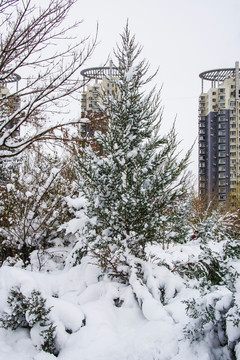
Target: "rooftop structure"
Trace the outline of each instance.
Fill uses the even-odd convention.
[[[111,66],[107,67],[95,67],[86,69],[81,71],[81,75],[85,78],[97,81],[98,80],[103,80],[103,78],[109,78],[118,77],[119,72],[118,69],[118,68]]]

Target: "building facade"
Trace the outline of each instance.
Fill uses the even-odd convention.
[[[240,86],[239,79],[239,63],[236,61],[235,68],[221,69],[206,71],[199,75],[202,80],[202,91],[199,98],[199,196],[209,201],[213,199],[220,202],[226,201],[228,199],[240,198],[240,191],[239,187],[240,177],[240,97],[239,90]],[[211,82],[209,90],[204,93],[204,81]]]
[[[104,132],[107,127],[107,122],[105,117],[103,114],[101,106],[103,105],[103,99],[105,94],[109,94],[113,96],[117,96],[118,92],[116,82],[117,77],[118,79],[118,69],[110,63],[110,67],[99,67],[86,69],[81,72],[82,77],[83,75],[84,88],[81,95],[81,117],[90,121],[81,123],[81,135],[92,147],[98,154],[103,155],[103,149],[98,144],[95,140],[95,136],[94,135],[96,131]]]
[[[86,69],[81,72],[81,74],[83,77],[83,82],[86,84],[82,93],[81,98],[81,105],[82,113],[95,112],[101,112],[102,97],[104,93],[115,95],[117,91],[117,88],[114,80],[118,77],[118,69],[111,65],[108,67],[99,67]]]

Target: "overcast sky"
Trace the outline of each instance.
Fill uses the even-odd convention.
[[[99,23],[99,44],[92,58],[87,62],[86,67],[103,65],[116,43],[121,41],[119,35],[122,31],[128,18],[131,32],[136,35],[136,39],[143,47],[143,56],[150,62],[152,71],[159,67],[159,71],[155,81],[160,89],[163,84],[162,101],[164,108],[162,131],[165,135],[177,115],[176,126],[179,138],[182,142],[180,148],[186,151],[193,143],[197,137],[198,127],[198,99],[201,89],[201,82],[199,75],[202,71],[235,66],[235,61],[240,60],[240,0],[124,0],[120,1],[110,0],[77,0],[71,16],[85,21],[78,30],[86,34],[93,34],[96,28],[96,23]],[[193,152],[191,169],[197,177],[197,142]]]

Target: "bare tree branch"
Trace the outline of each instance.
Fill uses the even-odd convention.
[[[84,85],[80,77],[80,70],[85,62],[91,55],[96,45],[97,33],[93,39],[85,38],[78,40],[72,36],[73,32],[80,25],[81,21],[65,28],[64,23],[76,0],[49,0],[49,5],[44,9],[33,6],[33,0],[22,1],[18,0],[0,0],[0,16],[2,32],[0,43],[0,158],[6,158],[16,156],[36,141],[42,140],[47,133],[64,126],[81,122],[81,120],[66,119],[68,115],[64,110],[57,120],[53,115],[58,107],[70,103],[75,95]],[[7,85],[16,74],[21,75],[21,71],[35,73],[32,77],[27,75],[27,80],[20,80],[20,87],[10,94],[7,90]],[[28,124],[33,120],[38,122],[37,132],[33,135],[24,134],[22,139],[20,131],[23,125]],[[1,98],[1,90],[5,89],[5,96]],[[53,114],[50,119],[48,113]]]

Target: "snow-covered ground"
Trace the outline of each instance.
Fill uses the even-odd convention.
[[[56,343],[59,351],[58,360],[204,360],[230,359],[226,346],[214,349],[208,338],[192,342],[186,336],[183,329],[191,320],[185,312],[186,304],[182,301],[192,298],[198,299],[201,295],[197,280],[193,279],[186,281],[178,274],[164,266],[159,266],[161,258],[170,264],[188,261],[191,256],[197,256],[200,252],[199,241],[193,241],[188,244],[172,246],[167,250],[162,250],[160,246],[154,246],[151,250],[155,255],[159,265],[145,262],[146,284],[148,289],[152,289],[151,293],[147,292],[136,280],[132,279],[128,285],[110,279],[103,275],[93,258],[85,257],[80,265],[72,267],[71,262],[67,260],[63,269],[52,261],[47,263],[41,272],[34,266],[24,269],[20,267],[3,266],[0,271],[0,312],[10,312],[7,300],[11,288],[19,288],[26,297],[31,295],[32,290],[38,290],[47,301],[46,305],[51,308],[50,317],[56,327]],[[0,360],[54,360],[55,356],[40,350],[39,325],[34,325],[31,330],[22,328],[11,330],[0,329]],[[225,287],[221,292],[221,301],[226,303],[230,292]],[[156,294],[155,286],[153,282],[157,277],[158,289],[164,289],[161,301],[157,299],[160,293]],[[239,327],[234,327],[235,339],[240,335]],[[134,294],[137,293],[142,300],[141,307]],[[238,345],[238,349],[237,359],[240,359],[240,350]]]

